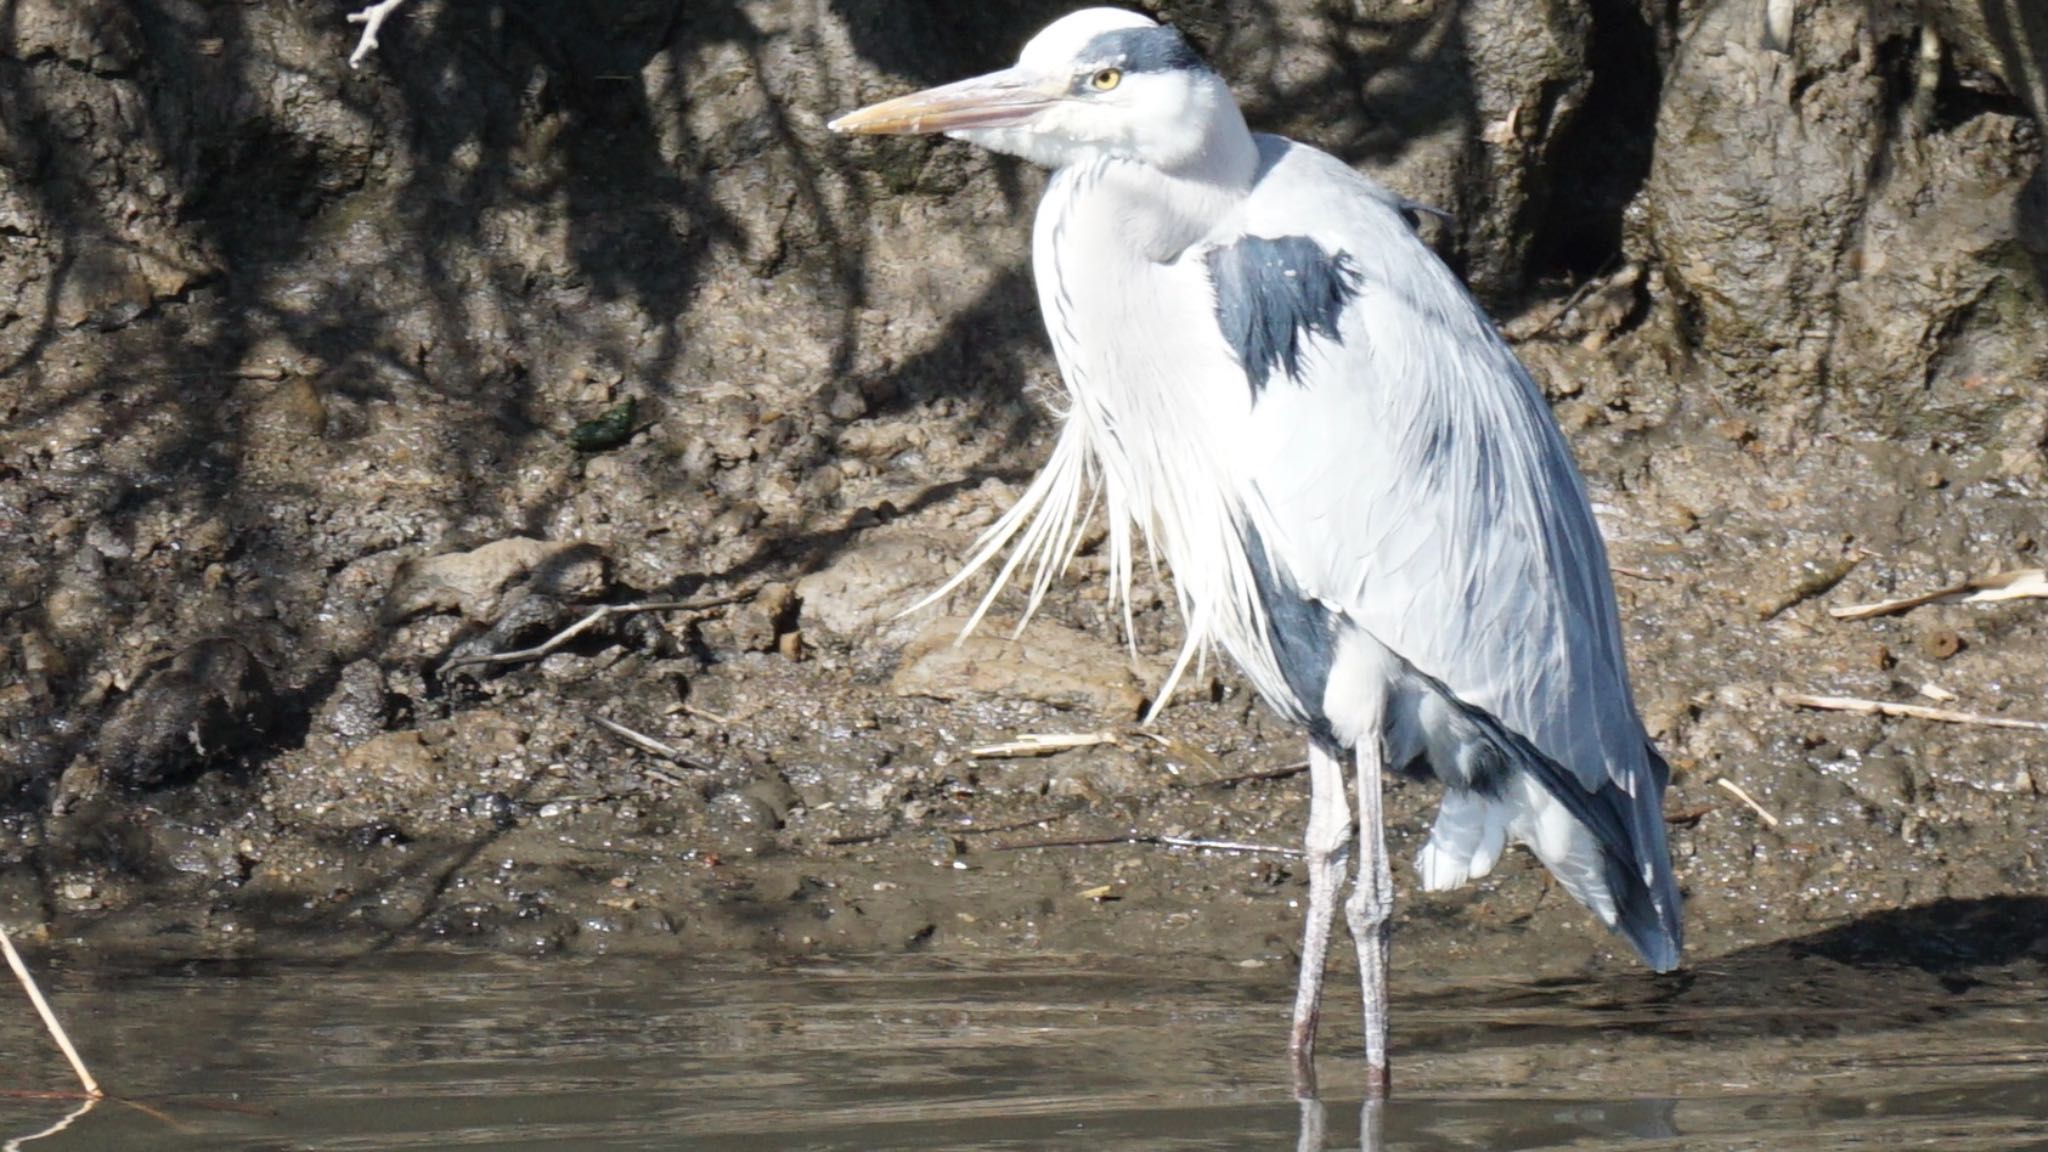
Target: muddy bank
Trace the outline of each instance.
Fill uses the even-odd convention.
[[[933,18],[908,6],[620,3],[407,6],[360,72],[341,16],[273,4],[10,4],[0,202],[0,784],[6,788],[5,914],[58,937],[215,951],[451,941],[517,949],[1191,951],[1251,964],[1288,964],[1305,887],[1289,860],[1122,845],[1019,846],[1137,834],[1294,844],[1304,809],[1299,737],[1265,713],[1226,667],[1189,686],[1148,734],[1131,727],[1180,635],[1165,585],[1145,586],[1126,653],[1091,548],[1022,638],[948,645],[979,586],[909,618],[895,614],[944,580],[1043,458],[1054,389],[1024,252],[1039,175],[947,143],[837,141],[823,120],[871,97],[997,65],[1063,5]],[[1254,124],[1320,143],[1454,217],[1433,239],[1486,297],[1554,397],[1608,531],[1640,701],[1677,773],[1669,806],[1695,958],[1932,902],[2048,888],[2048,738],[2018,731],[1788,709],[1780,689],[1913,701],[1927,684],[1964,711],[2048,720],[2048,620],[2041,601],[1938,605],[1866,622],[1825,611],[2041,562],[2048,463],[2048,333],[2038,17],[2014,4],[1763,3],[1369,3],[1344,21],[1289,3],[1166,7],[1229,72]],[[1445,897],[1402,891],[1400,963],[1469,974],[1624,962],[1583,913],[1517,854],[1492,879]],[[1106,732],[1120,739],[1035,760],[972,756],[1021,732]],[[610,618],[528,662],[473,662],[540,642],[599,604],[683,604]],[[1391,794],[1394,851],[1412,856],[1435,798],[1408,784]]]

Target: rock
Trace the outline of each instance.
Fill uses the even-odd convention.
[[[1112,724],[1135,720],[1147,699],[1129,668],[1127,655],[1106,640],[1044,620],[1033,621],[1017,641],[1007,638],[1015,623],[990,617],[968,638],[956,642],[964,618],[947,617],[932,622],[906,652],[890,684],[896,694],[952,700],[1029,700],[1062,708],[1091,710]]]
[[[132,786],[148,786],[169,780],[201,764],[220,761],[261,743],[275,718],[277,703],[262,665],[246,647],[231,639],[200,641],[146,674],[134,692],[118,705],[101,733],[98,749],[100,762],[113,781]]]
[[[780,774],[772,773],[752,779],[738,791],[762,805],[772,817],[772,826],[779,828],[784,824],[791,809],[800,803],[798,794],[787,780]]]
[[[320,706],[315,717],[316,726],[336,736],[346,745],[357,744],[382,731],[387,720],[387,699],[382,671],[372,660],[356,660],[343,668],[326,700]]]
[[[249,434],[276,437],[271,449],[283,453],[301,452],[325,435],[328,428],[329,414],[320,387],[311,379],[302,375],[295,375],[285,380],[253,406],[247,428]]]
[[[798,608],[797,596],[788,584],[772,583],[763,587],[753,600],[728,614],[726,624],[734,644],[743,651],[767,652],[778,649],[778,638],[794,624]]]
[[[343,759],[342,770],[345,785],[351,792],[381,797],[377,812],[395,812],[415,807],[428,798],[438,796],[441,783],[436,754],[426,743],[420,731],[409,730],[379,735],[350,751]]]
[[[495,619],[505,591],[531,574],[535,589],[554,597],[592,595],[603,586],[602,560],[589,545],[541,541],[517,537],[494,542],[468,552],[446,554],[403,564],[382,612],[386,623],[398,623],[429,612],[459,611],[468,619],[487,623]]]
[[[62,568],[44,600],[44,612],[56,643],[74,645],[92,640],[105,624],[110,609],[104,562],[97,551],[88,546],[81,546],[72,562]]]
[[[47,699],[50,695],[54,685],[68,678],[73,671],[71,662],[60,648],[53,644],[38,631],[32,628],[23,632],[18,643],[21,669],[26,684],[33,695]]]
[[[827,567],[803,577],[796,586],[804,622],[843,637],[867,639],[884,646],[900,646],[928,627],[922,619],[902,619],[898,615],[944,583],[959,567],[961,552],[941,539],[910,531],[882,529],[865,533],[855,545],[838,554]]]
[[[984,763],[977,771],[978,785],[991,791],[1060,797],[1075,797],[1093,802],[1113,797],[1155,795],[1168,786],[1170,776],[1143,756],[1116,745],[1085,748],[1055,756]]]

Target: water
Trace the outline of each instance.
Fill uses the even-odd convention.
[[[119,1096],[25,1147],[39,1150],[674,1149],[1358,1149],[1362,1141],[1389,1149],[2048,1148],[2048,1019],[2037,964],[1949,973],[1770,953],[1709,963],[1682,977],[1423,988],[1396,972],[1397,1097],[1370,1121],[1344,1086],[1360,1081],[1346,988],[1338,988],[1322,1071],[1327,1108],[1306,1111],[1292,1099],[1282,1054],[1289,977],[1278,971],[1049,960],[971,964],[902,960],[769,966],[605,958],[537,961],[445,955],[275,966],[189,964],[73,969],[45,957],[53,997],[98,1076]],[[69,1087],[25,1004],[0,1022],[0,1138],[32,1136],[76,1108],[70,1100],[24,1097],[19,1090]]]

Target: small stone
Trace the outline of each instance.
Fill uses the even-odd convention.
[[[320,727],[339,737],[347,744],[359,743],[383,730],[387,717],[386,693],[382,671],[373,660],[363,659],[352,662],[343,669],[325,700],[319,706],[315,719]]]
[[[856,388],[843,386],[834,392],[827,406],[827,412],[836,421],[843,423],[850,423],[867,415],[869,408],[868,399]]]
[[[279,388],[272,402],[277,415],[301,438],[309,440],[321,438],[327,429],[328,417],[326,406],[318,388],[311,379],[302,376],[291,379]]]
[[[133,554],[133,547],[109,525],[102,521],[89,526],[86,535],[86,543],[101,555],[109,559],[122,560],[130,558]]]
[[[1938,660],[1947,660],[1960,652],[1965,645],[1963,640],[1955,630],[1946,628],[1937,628],[1924,633],[1919,637],[1918,644],[1920,652],[1929,659]]]
[[[752,601],[730,613],[726,620],[728,632],[736,646],[745,651],[767,652],[778,650],[778,635],[793,626],[797,611],[798,600],[790,586],[780,583],[764,585]]]

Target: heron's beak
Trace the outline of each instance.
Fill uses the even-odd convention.
[[[840,133],[906,135],[938,133],[958,130],[1009,127],[1031,119],[1065,95],[1065,81],[1013,68],[891,99],[844,115],[828,123],[830,129]]]

